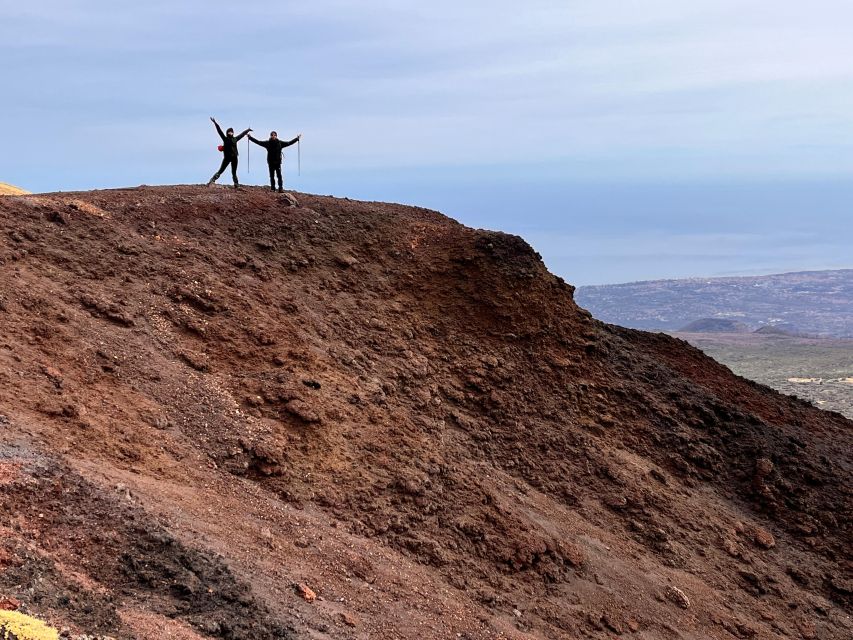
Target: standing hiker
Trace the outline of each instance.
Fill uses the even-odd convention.
[[[297,135],[294,139],[284,142],[278,139],[277,132],[271,131],[270,138],[266,141],[259,141],[249,134],[249,140],[267,149],[267,160],[270,178],[270,189],[275,192],[275,178],[277,175],[278,183],[278,192],[283,193],[282,162],[282,149],[298,142],[301,138],[301,134]]]
[[[251,131],[250,127],[235,137],[233,128],[228,128],[224,135],[221,128],[213,116],[210,119],[214,124],[217,131],[223,143],[219,148],[223,155],[222,163],[219,169],[207,183],[208,186],[212,185],[222,174],[230,163],[234,187],[235,189],[239,187],[237,175],[238,159],[238,141]]]

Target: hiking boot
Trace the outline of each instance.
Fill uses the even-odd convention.
[[[284,193],[284,192],[283,188],[279,187],[278,189],[278,193]]]
[[[275,192],[275,188],[276,187],[272,186],[270,187],[270,191]]]

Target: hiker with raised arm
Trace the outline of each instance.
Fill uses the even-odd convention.
[[[219,169],[207,183],[208,186],[212,185],[222,174],[230,163],[234,187],[235,189],[239,188],[239,184],[237,176],[238,158],[238,141],[253,130],[249,127],[235,138],[233,128],[228,128],[224,134],[214,117],[209,118],[213,123],[223,143],[219,148],[223,155],[222,163]]]
[[[270,178],[270,187],[271,191],[275,191],[275,178],[277,175],[278,183],[278,192],[283,194],[282,161],[282,150],[286,147],[290,146],[298,142],[301,138],[301,134],[297,135],[294,139],[285,142],[278,139],[277,131],[271,131],[269,140],[264,141],[258,140],[249,134],[249,140],[267,149],[267,160]]]

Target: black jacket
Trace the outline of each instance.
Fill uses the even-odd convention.
[[[289,141],[283,141],[279,139],[269,139],[265,141],[259,141],[249,134],[249,139],[256,144],[267,149],[267,161],[270,166],[276,167],[281,166],[282,158],[282,152],[283,148],[290,146],[296,143],[299,138],[297,137]]]
[[[239,154],[238,152],[237,143],[248,133],[248,129],[237,136],[228,136],[224,134],[218,123],[214,122],[217,131],[223,142],[223,154],[225,159],[230,159],[237,158]]]

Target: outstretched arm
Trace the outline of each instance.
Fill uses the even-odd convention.
[[[220,126],[216,121],[214,117],[210,117],[211,121],[213,122],[218,133],[220,137],[224,142],[225,140],[225,135],[222,130]]]
[[[286,147],[293,145],[301,139],[301,134],[298,134],[295,138],[287,142],[283,142],[282,145],[283,148]]]
[[[250,128],[248,128],[245,130],[237,136],[236,137],[237,142],[253,130]]]
[[[248,136],[249,140],[256,144],[265,148],[269,148],[268,147],[267,141],[262,141],[255,138],[249,134]]]

